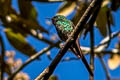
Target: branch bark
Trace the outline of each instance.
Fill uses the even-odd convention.
[[[1,50],[2,50],[1,53],[1,80],[3,80],[4,75],[5,65],[4,63],[6,62],[4,62],[5,50],[4,44],[3,41],[4,43],[1,32],[0,34],[0,38]]]
[[[32,56],[22,65],[10,76],[9,76],[8,80],[13,80],[14,76],[17,76],[15,75],[19,72],[29,64],[33,61],[35,60],[44,53],[51,49],[52,48],[60,43],[61,42],[57,42],[56,45],[53,46],[53,45],[43,49],[34,55]]]
[[[48,79],[53,72],[60,61],[64,55],[67,51],[70,45],[71,47],[72,44],[77,38],[81,30],[83,30],[84,27],[85,29],[84,23],[85,25],[90,16],[94,8],[95,7],[103,1],[101,0],[93,0],[89,6],[86,10],[82,17],[81,18],[76,26],[74,31],[72,32],[70,36],[65,43],[65,46],[62,48],[61,49],[58,54],[49,66],[45,69],[44,70],[35,80],[48,80]]]
[[[110,78],[110,74],[107,68],[106,67],[104,59],[100,56],[102,55],[99,55],[99,60],[100,58],[101,64],[102,64],[107,77],[107,80],[112,80]]]
[[[93,72],[94,74],[94,29],[92,25],[90,33],[90,41],[91,45],[90,58],[90,65],[91,69]],[[91,76],[90,74],[90,80],[94,80],[94,76]]]
[[[95,57],[94,48],[94,23],[96,19],[98,14],[101,7],[102,1],[96,8],[95,12],[91,15],[91,18],[89,22],[90,33],[90,37],[91,49],[90,54],[91,52],[90,57],[90,66],[94,74],[94,55]],[[94,80],[94,76],[91,76],[90,74],[90,80]]]

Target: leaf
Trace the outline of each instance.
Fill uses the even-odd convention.
[[[22,0],[18,0],[19,8],[21,17],[25,18],[26,19],[36,20],[37,16],[37,11],[36,10],[30,1]]]
[[[118,10],[118,9],[120,6],[120,0],[111,0],[112,4],[111,5],[112,10],[114,11]]]
[[[107,34],[107,14],[105,9],[103,8],[101,8],[98,14],[96,21],[96,25],[98,28],[101,34],[105,37]]]
[[[109,68],[113,70],[117,68],[119,65],[120,67],[120,55],[116,54],[115,54],[112,56],[113,57],[108,60],[108,64]]]
[[[67,16],[71,13],[72,13],[76,6],[76,2],[75,1],[71,2],[73,1],[68,1],[64,2],[63,6],[62,4],[58,12],[57,11],[57,15],[62,15]]]
[[[58,80],[58,77],[53,75],[52,74],[48,80]]]
[[[21,25],[19,28],[19,26],[16,22],[6,23],[6,21],[3,25],[4,27],[12,29],[15,33],[16,32],[21,33],[24,37],[28,36],[26,35],[29,34],[29,33],[21,28]]]
[[[16,18],[20,21],[17,23],[22,23],[23,28],[24,27],[23,24],[26,25],[24,26],[30,30],[32,29],[39,30],[42,32],[48,33],[48,31],[43,28],[43,27],[38,24],[37,17],[37,13],[36,9],[32,4],[30,1],[22,0],[18,0],[18,1],[20,12],[21,17]]]
[[[36,53],[36,52],[33,47],[31,47],[28,43],[26,39],[25,41],[25,38],[19,33],[17,33],[13,31],[9,28],[5,29],[5,32],[8,39],[12,46],[24,54],[28,56],[31,56]]]
[[[19,32],[22,32],[27,33],[31,31],[32,29],[35,30],[40,30],[42,32],[48,33],[48,31],[41,26],[35,21],[33,21],[29,19],[25,19],[14,14],[9,14],[11,15],[7,15],[11,18],[12,21],[9,23],[5,23],[7,27],[9,27],[16,31],[19,31],[19,27],[21,30],[24,30]],[[26,32],[26,30],[27,30],[27,31]]]
[[[96,26],[97,26],[99,30],[103,37],[104,35],[104,38],[107,34],[107,20],[108,16],[107,18],[107,13],[109,10],[108,6],[109,2],[108,0],[105,0],[103,3],[101,8],[98,14],[96,21]],[[114,24],[113,21],[112,14],[110,12],[110,23],[113,24]]]
[[[88,6],[88,4],[86,3],[80,2],[80,3],[77,8],[76,11],[76,13],[72,20],[72,21],[74,24],[75,25],[76,25],[83,14]]]
[[[6,13],[7,11],[8,13],[9,8],[8,10],[8,6],[11,6],[11,0],[0,0],[0,15],[5,15]]]

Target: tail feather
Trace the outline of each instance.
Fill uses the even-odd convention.
[[[88,71],[90,74],[91,75],[93,76],[93,73],[89,65],[82,52],[80,48],[79,40],[77,39],[75,43],[76,44],[73,44],[70,48],[73,53],[79,58],[81,58]]]

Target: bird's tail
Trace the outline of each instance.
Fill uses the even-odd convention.
[[[70,48],[73,53],[75,53],[75,55],[79,58],[81,58],[88,71],[90,74],[91,75],[93,76],[93,73],[89,65],[82,52],[80,46],[78,38],[75,43],[76,44],[73,44]]]

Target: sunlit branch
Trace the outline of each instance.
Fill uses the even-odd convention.
[[[100,46],[103,50],[107,45],[107,43],[108,43],[110,39],[108,35],[107,37],[106,37],[101,41],[99,45],[96,46],[96,48],[100,48]],[[119,35],[120,33],[120,31],[116,31],[116,32],[111,33],[111,39],[112,39]]]
[[[106,54],[114,55],[115,54],[120,54],[119,49],[104,50],[100,49],[96,48],[98,49],[94,49],[95,55],[101,54],[105,55]],[[89,47],[85,47],[81,46],[81,50],[83,51],[84,55],[85,55],[89,53],[90,53],[90,48]]]

